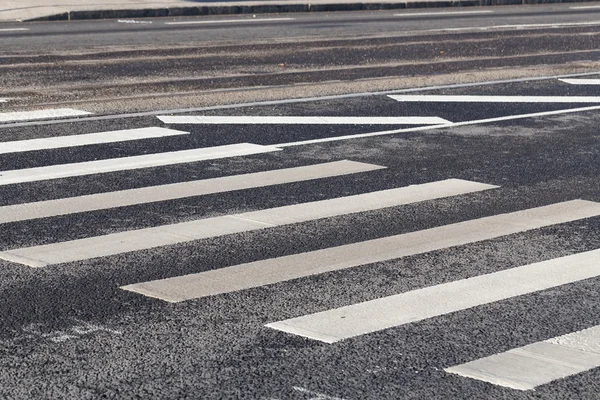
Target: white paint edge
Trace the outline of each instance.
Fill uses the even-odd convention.
[[[347,306],[268,324],[265,326],[281,331],[329,343],[335,342],[471,308],[595,277],[600,276],[600,250],[595,250],[470,278],[454,281]]]
[[[337,117],[293,116],[157,116],[165,124],[352,124],[357,125],[362,124],[366,125],[381,124],[387,125],[438,124],[449,124],[451,122],[442,118],[436,117]]]
[[[559,81],[573,85],[600,85],[600,79],[559,79]]]
[[[247,18],[245,19],[233,19],[225,20],[193,21],[165,22],[165,25],[196,25],[209,24],[232,23],[240,23],[263,22],[293,21],[296,18],[255,18],[251,19]]]
[[[487,382],[499,386],[520,390],[532,390],[541,385],[549,383],[558,379],[562,379],[600,366],[600,324],[587,329],[556,337],[462,364],[444,369],[446,372],[473,379]],[[596,270],[600,263],[596,260]],[[587,264],[585,268],[591,268]]]
[[[569,9],[576,10],[595,9],[596,9],[600,8],[600,5],[595,5],[597,6],[573,6],[569,7]]]
[[[282,148],[296,146],[322,143],[338,141],[373,137],[391,135],[402,133],[416,132],[439,129],[475,125],[514,120],[538,117],[575,113],[600,110],[600,106],[585,107],[559,110],[507,116],[486,119],[457,122],[446,125],[441,125],[425,126],[410,128],[383,131],[333,137],[277,144],[276,146]]]
[[[130,285],[123,288],[148,296],[171,302],[177,302],[257,287],[328,272],[340,270],[468,244],[583,218],[600,215],[600,203],[577,200],[507,214],[503,214],[444,226],[356,243],[233,266],[199,273]]]
[[[179,131],[165,128],[154,127],[144,128],[102,132],[96,133],[45,138],[6,142],[0,142],[0,154],[4,154],[51,149],[82,146],[94,144],[102,144],[129,141],[189,134],[189,132]]]
[[[89,115],[93,113],[85,111],[66,108],[60,109],[52,109],[32,111],[12,112],[0,113],[0,123],[35,120],[48,119]]]
[[[600,103],[600,96],[494,96],[472,95],[389,95],[388,97],[400,102],[464,102],[487,103],[582,103]]]
[[[138,169],[187,163],[224,158],[272,152],[282,150],[273,146],[265,146],[246,143],[228,145],[171,152],[119,158],[68,164],[64,164],[26,169],[4,171],[0,171],[0,185],[5,185],[55,179]]]
[[[324,163],[307,166],[252,173],[201,180],[141,188],[45,201],[5,206],[0,208],[0,224],[63,215],[122,207],[210,194],[282,184],[286,183],[325,178],[384,169],[386,167],[363,163],[344,160],[335,162]]]
[[[0,32],[4,32],[21,31],[29,31],[29,29],[27,28],[2,28],[4,29],[0,29]]]
[[[232,215],[223,216],[129,231],[64,242],[0,252],[0,259],[19,262],[33,267],[85,260],[105,256],[125,253],[207,238],[252,231],[343,215],[374,210],[438,198],[496,188],[496,186],[455,179],[442,181],[325,200],[298,204]]]
[[[477,26],[456,28],[444,28],[423,30],[420,32],[449,32],[466,31],[481,30],[512,29],[529,29],[552,28],[572,27],[581,26],[595,26],[600,25],[600,21],[589,21],[591,22],[571,23],[559,23],[537,24],[526,24],[504,25],[481,26]]]
[[[394,16],[399,17],[403,17],[426,16],[452,16],[459,15],[482,14],[492,14],[495,12],[491,10],[478,10],[476,11],[465,11],[443,12],[426,12],[408,13],[404,13],[394,14]]]

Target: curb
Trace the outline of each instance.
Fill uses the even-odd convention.
[[[358,2],[313,4],[308,3],[288,4],[229,5],[164,8],[71,11],[25,20],[29,21],[64,21],[133,18],[181,17],[189,16],[281,13],[355,11],[368,11],[404,9],[440,8],[515,5],[552,4],[561,3],[593,2],[597,0],[452,0],[436,1],[375,2],[363,3]]]

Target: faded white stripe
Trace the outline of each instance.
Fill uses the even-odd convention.
[[[52,149],[70,147],[128,141],[171,136],[188,134],[188,132],[156,127],[143,128],[103,132],[96,133],[55,137],[6,142],[0,142],[0,154]]]
[[[245,19],[241,19],[219,20],[213,20],[189,21],[165,22],[165,25],[184,25],[207,24],[233,23],[263,22],[288,21],[295,20],[295,18],[255,18],[251,19],[247,18]]]
[[[469,95],[391,95],[388,97],[401,102],[474,102],[513,103],[600,103],[600,97],[596,96],[491,96]]]
[[[450,121],[437,117],[309,117],[281,116],[157,116],[161,121],[168,124],[357,124],[371,125],[373,124],[396,125],[429,124],[442,124],[451,123]]]
[[[27,28],[2,28],[4,29],[0,29],[0,32],[4,32],[21,31],[29,31],[29,29]]]
[[[475,11],[466,11],[444,12],[428,12],[410,13],[394,14],[394,16],[399,17],[404,17],[425,16],[453,16],[458,15],[481,14],[490,14],[495,12],[491,10],[477,10]]]
[[[48,265],[83,260],[190,241],[194,240],[250,231],[348,214],[396,206],[415,202],[490,189],[497,186],[453,179],[443,181],[338,198],[231,215],[106,235],[59,243],[5,251],[0,253],[0,258],[34,267],[42,267]]]
[[[373,240],[244,264],[188,275],[126,286],[125,289],[170,302],[177,302],[266,285],[322,273],[344,269],[467,244],[592,216],[600,215],[600,203],[577,200],[508,214],[499,215]]]
[[[6,223],[62,215],[163,201],[183,198],[280,184],[371,171],[386,168],[380,166],[345,160],[307,166],[246,174],[142,188],[61,199],[0,207],[0,223]]]
[[[558,23],[536,24],[526,24],[504,25],[482,26],[463,27],[457,28],[443,28],[423,30],[422,32],[433,32],[456,31],[488,30],[503,29],[527,29],[550,28],[560,28],[564,27],[585,26],[595,26],[600,25],[600,21],[589,21],[591,22],[571,23]]]
[[[600,79],[559,79],[559,81],[574,85],[600,85]]]
[[[0,123],[32,120],[49,119],[87,115],[91,114],[93,113],[74,109],[65,108],[61,109],[52,109],[32,111],[0,113]]]
[[[238,144],[154,154],[153,154],[68,164],[58,165],[0,172],[0,185],[4,185],[79,176],[162,166],[239,156],[270,152],[282,150],[276,147],[244,143]]]
[[[463,364],[445,369],[447,372],[509,388],[520,390],[531,390],[540,385],[546,384],[558,379],[565,378],[600,366],[600,326],[598,325],[587,329],[542,341]],[[600,263],[596,257],[595,266],[599,269]]]
[[[462,310],[594,277],[600,275],[600,250],[596,250],[488,274],[433,286],[313,314],[268,324],[271,328],[325,342],[330,343]]]

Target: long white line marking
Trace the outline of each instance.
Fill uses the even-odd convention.
[[[329,343],[335,342],[470,308],[594,277],[600,276],[600,250],[593,251],[560,258],[433,286],[317,313],[268,324],[270,328]]]
[[[61,109],[52,109],[32,111],[0,113],[0,123],[9,122],[22,121],[46,119],[80,116],[93,114],[92,113],[74,109],[65,108]]]
[[[560,23],[538,24],[505,25],[483,26],[462,27],[458,28],[443,28],[423,30],[423,32],[436,32],[455,31],[485,30],[504,29],[526,29],[549,28],[561,28],[565,27],[588,26],[595,26],[600,25],[600,21],[590,21],[592,22],[570,23]]]
[[[274,146],[284,148],[294,146],[313,144],[346,140],[390,135],[402,133],[414,132],[456,127],[483,124],[506,121],[530,118],[556,115],[600,110],[600,106],[586,107],[551,111],[532,113],[476,120],[457,122],[451,124],[443,125],[424,126],[411,128],[400,129],[366,133],[362,134],[349,135],[309,140],[293,142],[283,143]]]
[[[429,12],[408,13],[394,14],[394,16],[399,17],[427,16],[451,16],[458,15],[481,14],[490,14],[495,12],[491,10],[478,10],[476,11],[464,11],[442,12]]]
[[[366,124],[404,125],[421,124],[446,124],[451,122],[442,118],[436,117],[320,117],[302,116],[298,117],[294,116],[157,116],[161,121],[168,124]]]
[[[531,390],[540,385],[546,384],[558,379],[565,378],[600,366],[600,324],[587,329],[556,337],[463,364],[444,369],[447,372],[509,388],[520,390]],[[595,263],[597,269],[600,264],[597,259]],[[592,266],[586,265],[586,269],[593,269]]]
[[[324,163],[307,166],[231,176],[135,189],[53,200],[0,207],[0,223],[14,222],[47,217],[142,204],[231,191],[275,185],[279,184],[331,177],[383,169],[386,167],[344,160],[335,162]]]
[[[0,171],[0,185],[5,185],[87,175],[129,170],[187,163],[208,160],[272,152],[282,150],[273,146],[265,146],[245,143],[228,145],[171,152],[93,161],[78,163],[57,165],[8,171]]]
[[[102,132],[96,133],[55,137],[6,142],[0,142],[0,154],[23,152],[29,151],[42,150],[98,144],[128,141],[144,139],[164,137],[189,134],[188,132],[156,127],[134,129]]]
[[[294,18],[255,18],[251,19],[247,18],[245,19],[241,19],[219,20],[197,21],[187,21],[169,22],[165,22],[165,25],[184,25],[207,24],[233,23],[263,22],[291,21],[296,19]]]
[[[559,81],[574,85],[600,85],[600,79],[559,79]]]
[[[8,99],[4,98],[0,98],[0,103],[3,103],[8,101]]]
[[[388,97],[401,102],[465,102],[490,103],[600,103],[600,97],[596,96],[492,96],[470,95],[390,95]]]
[[[4,29],[0,29],[0,32],[4,32],[21,31],[29,31],[29,29],[27,28],[2,28]]]
[[[386,208],[415,202],[490,189],[497,186],[452,179],[443,181],[332,199],[280,207],[239,214],[230,215],[156,227],[129,231],[65,242],[0,252],[0,258],[34,267],[42,267],[48,265],[76,261],[146,249],[236,233],[252,231],[342,215]]]
[[[600,8],[600,6],[599,5],[596,5],[592,6],[572,6],[568,8],[571,9],[578,10],[585,9],[596,9]]]
[[[218,269],[200,273],[129,285],[125,289],[170,302],[177,302],[282,282],[307,276],[359,266],[467,244],[584,218],[600,215],[600,203],[577,200],[506,214],[499,215],[393,236],[314,251],[265,260]]]

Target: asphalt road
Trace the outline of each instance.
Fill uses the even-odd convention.
[[[588,367],[563,379],[551,379],[532,390],[519,390],[449,373],[444,369],[599,325],[598,275],[560,284],[567,272],[521,278],[508,285],[500,278],[490,288],[503,292],[525,283],[534,289],[485,303],[485,293],[438,294],[397,313],[410,321],[329,343],[264,326],[271,323],[477,277],[491,277],[500,272],[599,249],[600,214],[557,221],[555,212],[539,218],[519,214],[513,233],[499,233],[493,222],[429,237],[426,230],[579,199],[600,203],[600,116],[599,84],[572,84],[539,72],[586,73],[577,79],[600,79],[594,45],[599,27],[590,27],[455,33],[413,38],[414,53],[399,51],[397,38],[344,38],[336,49],[324,45],[320,59],[328,73],[311,75],[310,91],[327,97],[300,99],[306,92],[286,74],[279,87],[256,89],[274,74],[247,73],[255,81],[231,80],[231,92],[207,95],[208,85],[188,78],[202,51],[192,56],[187,68],[181,52],[170,67],[164,57],[144,58],[143,64],[111,68],[98,62],[97,48],[83,55],[87,42],[58,56],[49,53],[30,63],[7,50],[4,101],[0,103],[0,143],[154,127],[190,132],[182,135],[24,151],[0,150],[0,219],[17,215],[13,205],[315,165],[323,178],[256,187],[257,176],[240,179],[247,188],[152,202],[142,197],[137,204],[109,208],[104,201],[94,202],[96,208],[77,213],[50,206],[51,216],[1,223],[0,236],[0,397],[10,399],[136,399],[459,399],[596,399],[600,390],[600,369]],[[227,218],[215,219],[204,239],[193,239],[197,232],[169,232],[170,245],[154,245],[161,234],[140,233],[139,251],[119,251],[119,240],[95,248],[111,254],[69,261],[33,268],[26,263],[48,257],[68,257],[82,248],[82,239],[263,210],[436,182],[448,179],[460,179],[498,187],[336,214],[329,202],[297,215],[291,207],[261,226],[224,235],[213,233],[229,227]],[[211,271],[277,258],[271,265],[260,263],[255,276],[225,275],[215,286],[241,285],[242,289],[173,303],[122,288],[129,285]],[[284,51],[304,59],[312,57],[302,43],[248,45],[238,50],[244,57],[223,63],[231,47],[216,45],[215,63],[196,63],[197,69],[213,69],[220,78],[255,58],[261,67],[277,59],[268,53]],[[236,157],[224,154],[210,160],[124,170],[138,156],[240,144],[267,146],[263,153]],[[403,235],[394,250],[410,249],[411,232],[418,246],[438,247],[395,257],[376,245],[358,257],[379,255],[382,260],[319,271],[352,255],[351,250],[328,254],[332,248]],[[121,158],[116,171],[8,184],[9,177],[23,178],[37,168]],[[438,40],[454,42],[464,64],[455,71],[422,71],[413,65],[421,57],[429,69],[434,59],[426,49]],[[125,101],[126,81],[181,73],[192,94],[179,101],[173,87],[133,85],[143,96]],[[438,117],[445,122],[375,124],[375,120],[284,124],[279,117]],[[467,53],[483,56],[484,47],[464,45],[466,41],[498,41],[519,54],[517,66],[488,61],[478,65]],[[254,123],[164,123],[158,116],[273,117]],[[7,113],[67,107],[95,113],[86,116],[42,121]],[[245,287],[270,267],[305,268],[303,276],[271,283]],[[386,168],[326,177],[331,167],[320,164],[347,160]],[[21,249],[73,241],[73,246],[8,262],[7,256]],[[529,56],[543,40],[561,54],[557,58]],[[395,99],[401,95],[481,96],[470,103],[458,98]],[[467,84],[455,79],[459,74],[467,81],[523,75],[524,79]],[[378,75],[380,60],[405,61],[406,65]],[[417,317],[438,301],[451,308],[432,317]],[[358,75],[337,76],[343,84],[320,82],[335,77],[334,63]],[[424,18],[413,23],[446,27],[447,19]],[[355,55],[373,48],[386,49],[363,59],[363,72]],[[368,315],[354,327],[377,325],[380,315]],[[60,24],[32,24],[30,29],[70,29]],[[517,36],[528,39],[520,49],[505,44]],[[81,29],[110,26],[111,21],[77,25]],[[94,89],[84,94],[78,86],[88,78]],[[63,168],[63,174],[78,175],[79,164]],[[51,57],[76,58],[77,69],[70,71],[69,62]],[[33,45],[21,55],[30,58],[38,51]],[[474,236],[462,244],[454,242],[471,231]],[[446,86],[417,89],[430,81]],[[301,254],[291,265],[281,257]],[[367,207],[362,200],[350,200],[352,207]],[[475,303],[451,311],[461,300]],[[196,109],[169,111],[172,104]],[[535,12],[530,18],[558,18]],[[518,96],[494,103],[494,96]],[[535,289],[547,280],[560,283]],[[96,35],[95,40],[112,40],[109,35]],[[54,36],[38,35],[35,44]],[[346,45],[361,40],[366,48]],[[451,24],[471,24],[483,17]]]

